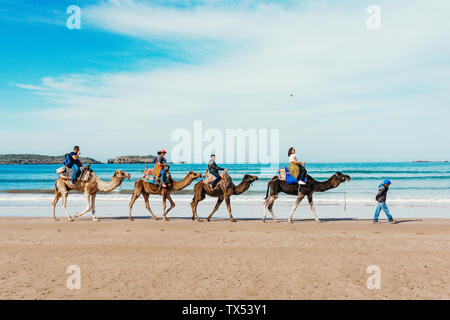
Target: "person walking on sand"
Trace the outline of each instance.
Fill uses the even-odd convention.
[[[219,170],[228,170],[217,166],[216,162],[215,161],[215,156],[213,153],[210,157],[210,159],[208,165],[208,171],[216,178],[210,185],[213,190],[221,179],[221,177],[219,173]]]
[[[289,168],[288,166],[289,174],[291,175],[296,179],[298,180],[298,184],[305,185],[307,173],[305,167],[304,169],[305,162],[299,162],[296,157],[295,150],[296,149],[292,147],[288,149],[289,163]]]
[[[74,149],[72,153],[66,154],[64,165],[69,168],[73,168],[73,173],[71,181],[74,185],[78,177],[81,172],[81,167],[84,167],[83,166],[80,160],[80,150],[79,146],[74,146]]]
[[[375,199],[378,203],[377,208],[376,208],[373,222],[374,224],[378,223],[378,219],[380,211],[383,210],[385,213],[388,219],[389,223],[395,223],[395,221],[391,215],[387,206],[386,203],[387,192],[388,192],[391,181],[386,179],[383,183],[379,185],[379,190],[375,198]]]

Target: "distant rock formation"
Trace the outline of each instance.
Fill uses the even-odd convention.
[[[119,156],[114,159],[111,159],[107,160],[108,165],[109,164],[137,164],[152,163],[155,157],[154,155],[141,156],[129,155],[127,156]]]
[[[4,155],[0,155],[0,165],[29,164],[63,164],[65,157],[64,155],[60,156],[53,156],[30,154],[8,154]],[[101,164],[101,162],[91,158],[85,157],[81,157],[81,162],[84,163],[90,162],[94,164]]]

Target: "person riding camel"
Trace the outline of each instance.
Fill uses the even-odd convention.
[[[219,181],[221,180],[221,177],[219,173],[220,170],[224,170],[225,172],[229,169],[225,169],[218,166],[217,165],[215,161],[215,156],[216,155],[212,154],[209,161],[208,166],[208,170],[216,179],[212,182],[210,184],[211,188],[214,189]]]
[[[165,175],[165,171],[167,166],[167,162],[164,156],[167,154],[167,150],[161,149],[163,150],[159,151],[155,161],[154,172],[156,176],[161,178],[162,187],[166,187]]]
[[[288,169],[290,174],[291,175],[296,179],[298,179],[298,184],[303,185],[305,185],[307,173],[305,167],[304,169],[305,162],[299,162],[296,157],[295,150],[295,148],[291,147],[288,151],[289,161],[289,165]]]
[[[72,184],[75,184],[77,179],[81,172],[81,167],[84,167],[83,166],[80,160],[80,150],[79,146],[74,146],[73,152],[71,152],[67,154],[64,161],[64,165],[69,168],[73,168],[73,174],[71,180]]]

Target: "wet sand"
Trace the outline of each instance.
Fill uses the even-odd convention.
[[[200,223],[178,218],[167,222],[138,218],[133,223],[123,218],[105,218],[98,222],[93,222],[86,218],[68,223],[62,216],[58,223],[48,218],[0,218],[0,299],[450,299],[450,219],[401,219],[394,225],[383,223],[374,226],[369,220],[331,219],[319,224],[311,220],[298,220],[289,225],[285,220],[277,224],[255,220],[239,220],[236,224],[221,219]],[[65,284],[69,275],[66,271],[71,264],[80,267],[81,290],[69,290]],[[370,265],[377,265],[381,271],[381,289],[368,290],[366,282],[371,275],[366,272]]]

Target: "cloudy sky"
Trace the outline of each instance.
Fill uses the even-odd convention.
[[[296,146],[298,156],[307,161],[397,161],[421,159],[450,160],[449,139],[450,63],[450,0],[350,1],[267,1],[150,1],[126,0],[82,1],[24,1],[0,0],[0,153],[64,154],[75,144],[81,145],[83,154],[102,160],[122,154],[153,154],[162,147],[170,150],[176,143],[170,140],[173,131],[182,128],[192,131],[194,120],[202,120],[204,129],[280,129],[280,159],[286,158],[287,147]],[[81,29],[68,30],[66,9],[70,4],[81,7]],[[377,4],[381,11],[381,29],[367,29],[367,7]]]

